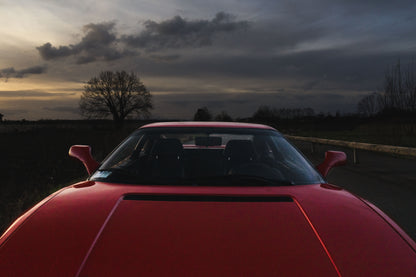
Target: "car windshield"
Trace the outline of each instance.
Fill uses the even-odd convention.
[[[99,169],[91,176],[91,180],[121,183],[148,185],[181,185],[204,186],[271,186],[298,185],[324,183],[323,179],[304,157],[277,131],[264,129],[235,128],[179,127],[165,128],[143,128],[135,132],[116,148],[103,162]]]

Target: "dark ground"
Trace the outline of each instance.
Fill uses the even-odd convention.
[[[100,161],[129,134],[143,123],[137,122],[131,122],[122,130],[114,130],[112,122],[100,121],[83,122],[59,121],[49,122],[21,122],[13,124],[0,124],[0,233],[2,233],[8,225],[25,211],[48,195],[62,187],[70,184],[77,180],[85,179],[87,175],[82,163],[68,156],[68,151],[71,145],[80,144],[92,145],[93,156]]]

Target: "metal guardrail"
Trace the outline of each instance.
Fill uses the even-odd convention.
[[[301,141],[308,142],[312,142],[312,151],[314,151],[314,144],[320,144],[338,146],[350,148],[353,150],[353,160],[355,164],[358,163],[357,149],[369,151],[380,152],[389,154],[398,155],[416,158],[416,148],[385,145],[373,144],[367,143],[353,142],[337,140],[317,138],[311,137],[303,137],[297,136],[285,135],[286,138]]]

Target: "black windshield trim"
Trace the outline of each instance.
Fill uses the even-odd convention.
[[[190,202],[293,202],[292,198],[288,196],[240,196],[218,195],[157,195],[131,194],[123,196],[123,200],[149,201],[170,201],[175,202],[179,201]]]

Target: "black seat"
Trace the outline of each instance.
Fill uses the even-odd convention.
[[[243,164],[250,163],[254,161],[255,154],[253,145],[252,141],[248,140],[230,140],[227,144],[224,151],[224,155],[226,167],[226,173],[231,173],[232,169]]]
[[[152,152],[152,176],[162,178],[179,178],[183,177],[184,173],[183,162],[183,147],[181,143],[178,139],[171,138],[167,139],[161,139],[157,141],[153,147]]]
[[[272,150],[268,143],[263,138],[259,137],[254,137],[253,141],[253,145],[255,149],[256,157],[257,162],[259,162],[273,167],[275,162],[274,155]]]

